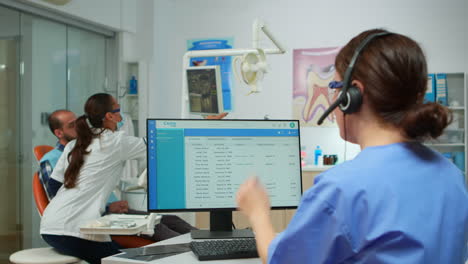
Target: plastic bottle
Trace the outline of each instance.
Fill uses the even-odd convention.
[[[137,81],[135,77],[136,76],[132,76],[129,82],[129,92],[127,93],[132,94],[137,94],[137,89],[138,91],[137,85]]]
[[[306,164],[306,158],[307,154],[306,152],[306,148],[305,146],[301,146],[301,150],[300,154],[301,158],[301,167],[304,167]]]
[[[320,164],[320,160],[322,155],[322,151],[320,147],[321,146],[317,146],[314,152],[314,165],[319,166]]]

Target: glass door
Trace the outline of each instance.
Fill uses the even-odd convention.
[[[19,95],[18,91],[19,83],[19,13],[2,7],[0,7],[0,263],[8,263],[8,256],[21,248],[21,241],[20,204],[19,171],[19,139],[18,135],[19,125],[19,111],[18,107]]]
[[[92,95],[99,92],[105,92],[106,62],[106,40],[103,36],[68,26],[68,98],[67,102],[69,110],[73,111],[78,116],[84,114],[84,105],[87,99]]]
[[[85,101],[91,95],[98,92],[109,92],[115,95],[117,85],[106,86],[106,75],[116,72],[117,63],[106,68],[107,59],[116,53],[114,38],[108,38],[104,36],[4,7],[0,5],[0,264],[8,263],[9,255],[21,249],[46,246],[39,233],[40,217],[37,211],[32,193],[32,176],[40,167],[33,154],[33,148],[38,145],[48,145],[55,146],[57,140],[48,127],[48,115],[57,109],[69,109],[81,116]],[[112,80],[117,79],[113,75]]]
[[[31,15],[21,14],[21,33],[22,38],[21,49],[21,55],[23,66],[23,72],[21,80],[21,94],[22,124],[21,129],[23,161],[22,177],[23,181],[21,185],[24,191],[23,196],[23,213],[22,218],[24,229],[24,239],[23,246],[27,248],[47,245],[42,240],[39,233],[40,217],[36,209],[32,193],[32,175],[40,168],[32,152],[34,147],[38,145],[48,145],[55,146],[57,139],[49,129],[47,119],[49,114],[56,110],[66,108],[66,65],[67,61],[66,44],[66,25],[57,23]]]

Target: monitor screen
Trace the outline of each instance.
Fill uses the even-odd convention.
[[[189,97],[189,113],[194,114],[209,115],[222,113],[224,111],[223,106],[222,84],[220,70],[219,66],[199,66],[195,67],[190,67],[186,69],[187,85]]]
[[[148,134],[148,201],[149,211],[202,210],[217,208],[236,208],[235,195],[239,187],[249,176],[257,176],[266,188],[270,196],[272,207],[285,208],[293,208],[297,206],[302,193],[301,182],[299,121],[251,120],[169,120],[149,119],[147,124]]]
[[[147,119],[148,154],[148,212],[167,211],[211,211],[209,236],[204,233],[197,237],[192,233],[193,238],[224,238],[214,234],[213,230],[231,230],[232,220],[232,212],[236,207],[235,197],[240,185],[250,176],[257,176],[265,187],[269,195],[272,208],[297,208],[302,194],[302,184],[301,175],[299,121],[295,120],[241,120]],[[249,237],[245,233],[233,235],[231,234],[225,237]]]

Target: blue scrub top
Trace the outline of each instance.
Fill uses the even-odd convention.
[[[52,169],[52,171],[55,167],[58,160],[62,154],[64,149],[64,145],[63,145],[59,142],[57,142],[55,148],[45,154],[44,155],[41,159],[39,163],[44,163],[42,162],[48,161]],[[51,175],[51,170],[50,173]]]
[[[286,230],[277,236],[268,247],[268,263],[380,263],[417,264],[464,263],[468,238],[468,196],[462,172],[448,160],[441,155],[418,143],[397,143],[388,145],[365,148],[354,160],[343,163],[317,176],[314,186],[304,193],[297,211]]]

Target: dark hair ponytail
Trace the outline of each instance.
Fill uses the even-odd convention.
[[[90,153],[87,149],[93,139],[97,137],[105,130],[103,127],[103,120],[106,113],[112,111],[112,96],[104,93],[100,93],[92,96],[88,99],[85,105],[85,115],[80,116],[76,121],[75,128],[77,133],[77,137],[75,145],[68,155],[69,165],[65,171],[64,180],[64,186],[67,188],[75,188],[77,179],[84,162],[84,157]]]
[[[84,162],[84,156],[90,153],[85,150],[90,144],[94,136],[86,121],[86,114],[78,118],[75,122],[75,128],[78,136],[74,147],[68,156],[69,164],[65,172],[64,181],[64,186],[67,188],[71,188],[75,187],[77,177],[82,166]]]
[[[434,139],[440,136],[445,128],[451,123],[453,118],[452,113],[448,108],[437,103],[429,102],[430,103],[419,104],[415,105],[406,115],[401,122],[401,126],[408,138],[413,139],[418,139],[422,140],[429,139]]]

